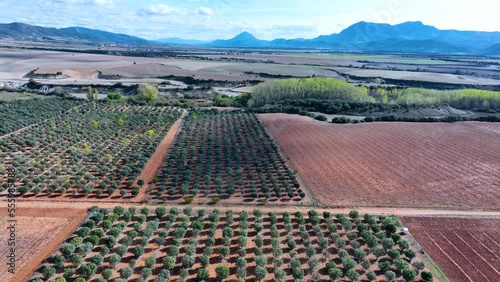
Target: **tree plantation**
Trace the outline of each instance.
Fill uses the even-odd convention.
[[[432,281],[432,274],[426,271],[424,263],[418,260],[408,241],[400,235],[397,220],[391,217],[375,217],[367,214],[362,216],[353,210],[349,215],[324,213],[311,210],[306,213],[272,212],[265,213],[258,209],[240,212],[184,208],[125,208],[118,206],[111,210],[92,207],[86,220],[38,270],[31,281],[185,281],[394,281]]]
[[[294,175],[286,165],[285,161],[278,151],[278,146],[271,138],[256,115],[237,111],[233,112],[224,111],[220,112],[215,110],[201,111],[193,110],[187,117],[175,143],[172,147],[157,176],[152,195],[156,200],[167,200],[182,197],[228,197],[235,196],[249,202],[259,199],[290,201],[300,201],[305,195]]]
[[[84,197],[133,197],[140,191],[134,186],[137,177],[146,163],[173,123],[179,118],[181,113],[178,109],[161,107],[116,105],[92,105],[88,104],[72,110],[62,116],[36,125],[18,134],[0,140],[1,170],[12,167],[17,170],[17,177],[21,183],[17,187],[18,194],[24,197],[54,197],[63,196],[67,198]],[[2,174],[2,192],[7,186],[7,176]]]
[[[84,103],[80,100],[72,99],[50,98],[45,98],[43,99],[36,99],[22,100],[10,102],[0,102],[0,136],[13,132],[22,128],[45,120],[51,118],[55,118],[74,107],[75,107]]]

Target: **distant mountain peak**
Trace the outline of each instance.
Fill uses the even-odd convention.
[[[259,40],[256,37],[247,31],[245,31],[239,34],[235,37],[232,39],[247,40]]]

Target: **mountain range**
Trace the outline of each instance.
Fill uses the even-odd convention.
[[[0,39],[6,39],[28,41],[56,41],[77,42],[102,44],[106,43],[125,44],[130,44],[139,45],[150,44],[149,40],[123,34],[118,34],[104,31],[78,27],[61,28],[61,29],[36,26],[15,22],[17,23],[4,24],[0,24]]]
[[[276,48],[299,49],[321,49],[345,51],[413,52],[422,53],[487,55],[500,56],[500,32],[463,31],[451,30],[441,30],[432,26],[426,25],[421,22],[407,22],[396,25],[363,22],[359,22],[345,29],[338,34],[324,35],[311,39],[288,39],[260,40],[248,32],[244,32],[229,40],[217,40],[210,42],[195,40],[187,40],[179,38],[168,38],[155,41],[151,41],[123,34],[118,34],[79,27],[74,27],[58,29],[34,26],[20,23],[0,24],[0,39],[27,40],[62,40],[70,42],[75,41],[93,43],[109,43],[143,45],[159,44],[180,45],[225,48]]]

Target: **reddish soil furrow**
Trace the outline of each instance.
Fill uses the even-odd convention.
[[[306,117],[281,114],[264,114],[260,116],[267,128],[297,169],[309,187],[324,204],[330,206],[345,206],[358,205],[465,208],[500,209],[500,143],[498,136],[500,125],[496,124],[486,126],[478,123],[432,124],[428,123],[379,123],[352,125],[335,125],[316,121]]]
[[[467,281],[474,282],[467,274],[467,273],[447,252],[442,248],[443,247],[432,238],[436,237],[431,235],[424,231],[423,230],[421,237],[428,241],[428,245],[426,248],[434,247],[437,250],[433,256],[435,261],[447,261],[448,263],[447,267],[450,273],[454,273],[455,276],[461,277],[462,281]]]
[[[406,217],[402,219],[404,225],[410,229],[410,231],[416,239],[446,274],[451,281],[497,281],[500,276],[500,261],[498,253],[499,241],[498,235],[500,231],[500,220],[496,219],[429,218]]]
[[[6,256],[10,247],[5,243],[0,246],[0,251],[3,255],[0,259],[0,277],[2,277],[2,281],[26,281],[29,277],[40,265],[44,259],[51,256],[64,240],[72,234],[81,223],[87,214],[86,209],[65,209],[63,214],[59,209],[55,208],[40,209],[38,208],[22,208],[17,210],[16,215],[16,262],[16,272],[14,275],[7,273],[7,260]],[[2,231],[0,238],[2,242],[6,242],[9,236],[9,232],[2,232],[7,229],[8,224],[6,220],[7,216],[7,209],[1,209],[0,214],[3,220],[0,223],[0,227]]]

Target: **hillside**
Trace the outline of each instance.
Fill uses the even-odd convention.
[[[149,41],[136,37],[123,34],[119,34],[80,27],[73,27],[57,29],[58,28],[49,28],[37,26],[33,26],[21,23],[12,23],[10,24],[0,24],[0,39],[39,41],[65,41],[91,43],[105,43],[128,44],[136,44],[141,45],[150,43]]]

